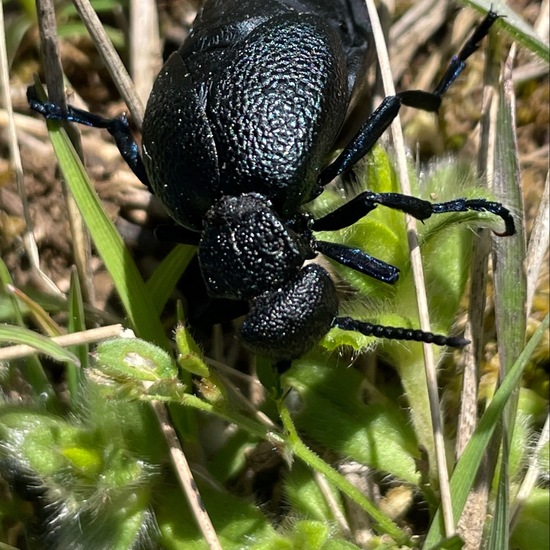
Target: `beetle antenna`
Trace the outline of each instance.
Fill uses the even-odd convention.
[[[354,331],[358,332],[366,336],[374,336],[380,338],[422,342],[441,346],[458,347],[464,347],[471,342],[463,337],[449,337],[442,335],[424,331],[400,327],[396,327],[373,324],[353,319],[349,317],[335,317],[332,323],[332,327],[337,327],[343,330]]]

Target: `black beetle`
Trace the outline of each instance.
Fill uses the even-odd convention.
[[[318,264],[305,262],[320,253],[344,265],[388,283],[396,282],[400,270],[359,250],[314,239],[314,230],[336,230],[350,225],[380,205],[406,212],[421,221],[439,213],[474,210],[492,212],[505,220],[505,235],[515,234],[513,216],[501,204],[480,199],[432,203],[406,195],[364,192],[333,212],[317,220],[302,212],[301,206],[317,197],[329,181],[351,169],[373,146],[403,105],[436,112],[443,96],[498,16],[490,11],[449,66],[434,92],[406,91],[384,99],[332,164],[326,165],[365,74],[372,33],[363,0],[206,0],[187,41],[171,56],[159,74],[147,104],[143,126],[142,157],[130,133],[126,118],[105,119],[71,107],[64,113],[56,105],[38,101],[31,88],[28,95],[31,107],[48,118],[67,120],[109,129],[133,171],[161,200],[180,227],[177,240],[198,245],[198,257],[209,296],[249,302],[249,311],[239,332],[243,343],[253,351],[276,359],[282,365],[310,350],[333,326],[385,338],[413,340],[451,346],[464,346],[466,340],[402,328],[374,325],[338,315],[339,305],[334,284],[326,270]]]

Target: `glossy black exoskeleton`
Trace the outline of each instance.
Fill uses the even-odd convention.
[[[433,92],[407,91],[384,99],[332,164],[326,165],[364,77],[371,46],[371,31],[363,0],[206,0],[187,41],[167,60],[156,81],[145,111],[141,157],[124,118],[106,119],[72,108],[63,113],[55,104],[39,102],[30,90],[30,106],[48,118],[63,119],[108,129],[115,138],[124,158],[143,182],[158,196],[180,227],[178,241],[196,244],[202,273],[210,297],[249,302],[249,310],[241,329],[240,338],[250,350],[286,363],[310,350],[333,326],[380,337],[431,342],[439,345],[462,346],[466,340],[409,329],[374,325],[338,315],[339,305],[334,284],[325,268],[308,261],[320,253],[351,268],[388,283],[396,282],[400,270],[359,250],[315,239],[313,231],[342,229],[357,221],[379,205],[400,210],[422,220],[439,213],[474,210],[491,212],[505,220],[505,236],[515,232],[512,216],[501,204],[480,199],[432,203],[404,195],[364,192],[333,212],[315,221],[302,212],[302,206],[315,198],[333,178],[350,170],[373,146],[404,105],[436,112],[443,96],[498,16],[490,11],[460,51]]]

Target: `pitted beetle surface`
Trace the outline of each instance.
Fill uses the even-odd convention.
[[[405,328],[382,326],[338,316],[338,301],[334,284],[325,268],[305,262],[320,253],[348,267],[390,284],[397,280],[400,270],[360,250],[315,239],[314,231],[338,230],[354,223],[379,205],[403,211],[421,220],[446,212],[486,211],[501,217],[507,227],[502,235],[514,235],[515,229],[511,213],[499,203],[478,199],[434,203],[394,193],[379,194],[366,191],[317,221],[302,212],[302,206],[320,195],[325,185],[341,174],[348,172],[373,146],[404,105],[436,112],[446,91],[499,16],[490,11],[451,63],[434,92],[407,91],[385,98],[333,162],[325,165],[338,139],[350,105],[355,101],[368,64],[372,33],[363,0],[275,0],[267,3],[256,0],[223,0],[207,0],[186,42],[167,60],[156,81],[144,113],[142,157],[123,116],[109,120],[71,107],[65,112],[55,105],[38,101],[31,87],[28,96],[31,107],[48,118],[68,120],[108,129],[132,170],[162,201],[179,226],[178,241],[197,245],[201,270],[210,297],[249,301],[249,311],[241,330],[241,340],[251,351],[275,358],[281,368],[316,345],[332,326],[385,338],[412,340],[451,346],[466,345],[464,338],[443,336]]]

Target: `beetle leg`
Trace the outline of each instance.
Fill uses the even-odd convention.
[[[392,96],[386,97],[379,106],[366,121],[355,136],[333,163],[326,167],[321,173],[318,180],[319,186],[325,186],[336,177],[348,171],[362,158],[370,151],[383,133],[391,124],[398,114],[401,105],[405,105],[431,112],[436,112],[441,104],[441,97],[462,71],[465,66],[466,59],[479,48],[479,43],[488,33],[490,28],[499,16],[494,11],[489,11],[487,15],[474,31],[472,35],[457,55],[453,57],[443,77],[432,92],[416,90],[404,91]]]
[[[366,336],[373,336],[388,339],[414,341],[435,344],[440,346],[463,347],[471,342],[461,337],[448,337],[443,335],[426,332],[420,330],[388,326],[373,324],[353,319],[349,317],[335,317],[331,326],[345,330],[358,332]]]
[[[399,276],[399,269],[394,266],[372,256],[360,249],[349,247],[341,244],[315,240],[312,245],[315,250],[343,265],[381,281],[391,284],[395,283]]]
[[[312,229],[316,231],[327,231],[338,230],[351,225],[372,211],[378,204],[407,213],[417,219],[422,221],[428,218],[433,214],[474,211],[491,213],[500,216],[505,223],[505,233],[496,233],[501,236],[513,235],[515,231],[515,225],[510,211],[504,207],[500,203],[488,201],[484,199],[466,199],[462,198],[440,203],[433,203],[418,198],[396,193],[375,193],[367,191],[358,195],[347,203],[321,218],[313,222]]]
[[[428,218],[433,212],[432,203],[418,198],[395,193],[377,193],[366,191],[358,195],[343,205],[332,212],[314,221],[311,228],[316,231],[329,231],[338,230],[349,226],[356,222],[376,208],[378,204],[407,213],[420,220]]]
[[[479,44],[483,38],[487,35],[491,27],[500,16],[491,9],[481,23],[477,26],[472,35],[457,55],[453,57],[446,72],[434,90],[435,95],[441,96],[456,79],[465,67],[465,61],[479,48]]]
[[[155,237],[159,242],[185,244],[195,246],[199,245],[201,234],[186,228],[180,225],[166,225],[162,224],[155,227],[154,232]]]
[[[333,163],[326,167],[321,173],[318,180],[319,186],[325,186],[338,176],[348,171],[371,150],[383,133],[390,125],[397,115],[401,106],[401,102],[397,96],[387,96],[374,112],[369,117],[349,144],[343,150]]]
[[[34,86],[30,86],[27,91],[27,97],[30,107],[47,119],[73,122],[96,128],[104,128],[112,135],[122,156],[139,180],[143,183],[152,191],[139,151],[137,143],[131,133],[128,121],[124,114],[114,118],[108,119],[77,108],[69,105],[65,110],[53,103],[39,100]]]
[[[284,360],[280,360],[276,361],[273,367],[276,372],[280,375],[284,373],[289,370],[292,364],[292,361],[287,359],[282,359]]]

